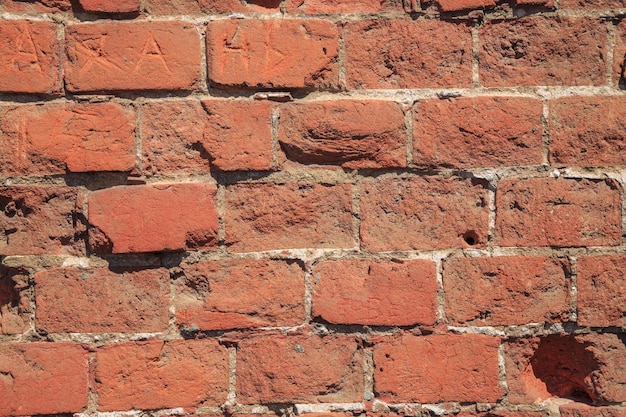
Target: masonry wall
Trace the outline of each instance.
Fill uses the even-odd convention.
[[[626,262],[624,234],[626,139],[626,3],[622,0],[519,0],[507,4],[486,0],[255,0],[0,1],[0,416],[52,415],[105,416],[193,415],[250,417],[287,416],[371,416],[626,417]]]

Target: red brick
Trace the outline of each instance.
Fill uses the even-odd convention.
[[[175,307],[178,324],[190,327],[194,325],[202,330],[217,330],[259,327],[278,327],[295,326],[303,323],[305,310],[304,303],[305,282],[303,268],[295,262],[275,260],[240,260],[202,262],[182,266],[183,277],[178,278],[175,282],[173,303]]]
[[[539,322],[568,322],[570,305],[568,280],[569,264],[565,259],[532,257],[452,258],[444,261],[443,276],[446,317],[452,325],[466,325],[489,326],[524,324]]]
[[[2,343],[0,349],[0,416],[19,416],[41,414],[55,414],[80,412],[87,406],[88,392],[88,364],[86,352],[80,346],[68,343]]]
[[[166,22],[127,22],[90,23],[71,25],[66,29],[67,57],[64,65],[66,86],[69,91],[78,92],[128,90],[193,90],[199,86],[200,66],[200,37],[193,24],[171,21]]]
[[[567,97],[550,102],[550,136],[551,142],[550,157],[553,162],[566,165],[588,166],[622,165],[626,163],[626,147],[623,142],[626,138],[626,99],[619,97]]]
[[[140,409],[152,409],[182,407],[217,406],[226,401],[228,384],[228,351],[212,338],[200,340],[179,340],[167,342],[157,340],[116,344],[99,349],[96,356],[97,365],[95,369],[96,391],[98,398],[98,411],[110,411]]]
[[[19,270],[14,270],[10,268],[0,267],[0,335],[5,335],[20,334],[26,332],[29,328],[29,320],[32,309],[32,304],[30,298],[29,274],[25,271]]]
[[[406,167],[406,146],[407,139],[403,113],[399,103],[384,101],[352,101],[343,100],[289,104],[281,108],[281,119],[278,135],[278,140],[287,159],[304,164],[331,164],[353,169]]]
[[[438,5],[442,12],[452,12],[464,10],[475,9],[480,9],[488,7],[493,7],[496,3],[492,0],[434,0]]]
[[[166,173],[208,173],[212,169],[222,171],[270,170],[272,163],[272,143],[270,103],[262,101],[233,100],[180,101],[151,102],[144,106],[142,121],[143,147],[145,162],[144,170],[149,174]]]
[[[227,244],[232,251],[243,252],[292,248],[350,248],[354,246],[353,229],[351,184],[328,185],[314,184],[263,184],[239,184],[228,187],[226,193],[226,208],[225,227]]]
[[[483,184],[469,180],[419,177],[403,179],[369,180],[364,181],[361,193],[361,241],[363,249],[373,251],[432,249],[460,247],[483,247],[487,242],[488,219],[488,194]]]
[[[92,12],[117,13],[123,13],[138,12],[140,9],[140,0],[118,0],[114,2],[106,0],[79,0],[80,5],[85,11]]]
[[[515,3],[517,7],[527,7],[525,6],[535,7],[540,6],[548,8],[554,8],[554,0],[516,0]]]
[[[399,3],[393,0],[287,0],[285,6],[287,14],[308,14],[312,15],[323,14],[343,14],[366,13],[376,13],[386,11],[401,10]]]
[[[77,219],[79,196],[79,192],[75,189],[67,187],[0,187],[0,228],[4,233],[4,238],[0,240],[0,255],[66,254],[77,255],[84,254],[85,250],[81,226]]]
[[[601,85],[605,82],[606,30],[600,22],[592,19],[534,17],[489,23],[481,28],[479,60],[480,81],[485,86],[550,85]]]
[[[181,250],[195,248],[215,248],[217,244],[217,214],[215,206],[216,186],[204,184],[163,184],[159,185],[125,186],[109,188],[92,193],[89,198],[89,222],[93,227],[90,231],[90,243],[93,249],[99,252],[119,253]]]
[[[542,126],[541,122],[543,107],[541,101],[529,98],[497,97],[480,97],[478,98],[461,98],[450,101],[436,99],[423,101],[418,104],[414,124],[414,139],[413,164],[422,167],[437,167],[464,168],[531,165],[538,165],[542,163]]]
[[[613,9],[626,8],[626,0],[559,0],[559,7],[563,9]]]
[[[626,256],[601,256],[599,257],[583,257],[578,259],[578,322],[581,326],[612,327],[626,327]]]
[[[382,401],[433,403],[445,401],[478,402],[495,402],[503,395],[502,389],[498,385],[498,357],[499,339],[485,335],[466,334],[462,335],[441,335],[421,336],[407,335],[390,337],[374,345],[374,390]]]
[[[329,22],[318,20],[220,20],[210,22],[207,34],[207,45],[209,80],[212,85],[272,88],[313,88],[336,89],[338,85],[338,31],[336,25]]]
[[[547,411],[520,411],[498,410],[491,410],[487,412],[463,411],[459,414],[455,414],[455,417],[549,417],[552,415]]]
[[[118,272],[103,268],[99,269],[83,269],[59,268],[40,272],[35,275],[36,320],[35,327],[48,333],[60,333],[155,332],[166,331],[169,320],[169,273],[164,269]]]
[[[601,181],[597,180],[578,179],[529,178],[531,179],[506,179],[499,182],[496,194],[496,220],[495,243],[504,246],[572,246],[619,245],[621,241],[621,199],[617,183],[612,180]]]
[[[325,402],[344,403],[361,401],[363,394],[363,359],[359,344],[355,337],[329,336],[324,337],[314,336],[288,336],[273,335],[243,340],[237,344],[237,401],[241,404],[274,403],[310,403]]]
[[[347,85],[352,89],[403,88],[466,87],[471,86],[471,36],[469,26],[435,20],[381,20],[348,22],[345,29]]]
[[[273,13],[279,10],[280,0],[247,0],[243,1],[237,0],[145,0],[145,8],[151,14],[158,15],[181,14],[213,14],[215,13],[228,14],[232,13],[261,12]]]
[[[6,176],[17,175],[52,174],[71,172],[110,171],[131,171],[135,165],[135,112],[131,110],[112,103],[104,104],[54,104],[39,106],[27,105],[0,109],[0,128],[4,134],[0,146],[2,167],[0,171]]]
[[[0,92],[29,93],[37,93],[52,94],[57,93],[61,90],[60,57],[60,48],[56,33],[56,27],[53,23],[41,21],[6,20],[0,22],[0,71],[2,75],[0,79]]]
[[[606,334],[559,334],[523,339],[512,339],[505,344],[505,355],[507,382],[509,388],[508,399],[513,404],[524,404],[543,401],[551,397],[574,398],[579,400],[597,403],[611,403],[622,402],[626,396],[626,365],[623,360],[626,350],[622,335]]]
[[[71,0],[31,0],[27,2],[20,0],[0,0],[0,7],[6,12],[51,12],[68,11],[72,9]]]
[[[323,261],[313,268],[313,316],[335,324],[355,324],[389,326],[406,326],[419,324],[432,325],[436,322],[437,284],[434,262],[423,260],[375,262],[376,261],[356,260]]]
[[[626,410],[621,407],[609,407],[593,406],[578,402],[575,402],[559,406],[560,416],[563,417],[626,417]]]
[[[614,78],[615,83],[619,83],[620,88],[626,88],[626,20],[622,20],[617,26],[616,37],[616,41],[614,49],[614,60],[613,64]]]

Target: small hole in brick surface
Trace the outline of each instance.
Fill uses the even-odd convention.
[[[478,244],[479,240],[479,238],[476,232],[472,230],[465,232],[462,237],[466,244],[467,244],[471,246]]]

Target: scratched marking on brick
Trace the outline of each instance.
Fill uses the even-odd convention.
[[[21,27],[21,35],[15,41],[16,49],[8,65],[20,70],[27,70],[31,69],[36,71],[43,77],[41,65],[40,66],[39,52],[34,42],[32,33],[29,26],[24,23]]]

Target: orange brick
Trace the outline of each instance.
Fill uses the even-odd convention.
[[[366,13],[375,13],[395,10],[400,12],[401,8],[397,1],[390,0],[300,0],[287,0],[285,7],[288,14],[307,14],[314,15],[319,14],[323,15],[328,14],[343,14]]]
[[[85,11],[92,12],[117,13],[125,13],[138,12],[140,9],[140,0],[118,0],[114,2],[106,0],[79,0],[80,5]]]
[[[279,11],[280,0],[246,0],[245,2],[238,0],[144,0],[145,7],[149,14],[159,15],[182,14],[222,14],[260,12],[273,13]]]

